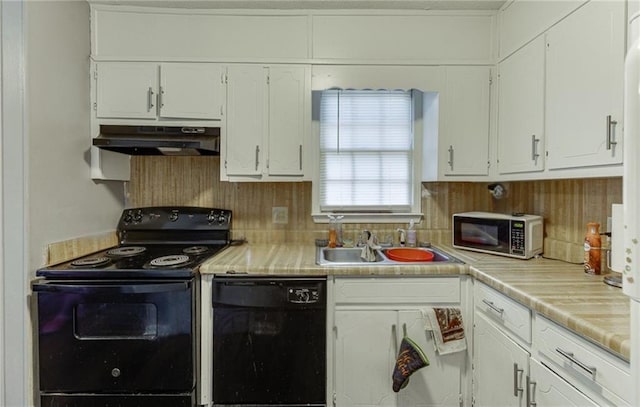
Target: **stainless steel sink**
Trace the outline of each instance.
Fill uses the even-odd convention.
[[[363,260],[361,257],[362,248],[328,248],[320,248],[320,255],[323,260],[328,263],[374,263],[384,261],[385,259],[379,250],[375,250],[376,257],[375,261],[371,262]]]
[[[426,248],[415,248],[415,250],[423,250],[433,252],[434,258],[430,261],[398,261],[390,259],[385,253],[389,248],[379,249],[375,250],[375,261],[370,262],[362,259],[360,255],[363,248],[339,248],[317,247],[316,254],[316,264],[323,266],[388,266],[392,265],[396,266],[405,265],[427,265],[447,263],[464,263],[452,256],[438,249],[432,247]]]

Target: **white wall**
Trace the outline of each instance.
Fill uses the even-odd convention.
[[[3,213],[2,260],[3,273],[0,278],[2,288],[0,358],[0,405],[8,407],[22,407],[34,405],[32,330],[32,314],[30,310],[30,282],[37,268],[43,265],[45,249],[48,243],[113,230],[124,203],[122,183],[98,184],[91,181],[88,159],[89,141],[89,7],[85,1],[2,1],[2,122],[2,173],[2,208]]]
[[[90,179],[89,154],[90,143],[89,58],[90,49],[89,6],[85,1],[26,1],[27,39],[26,43],[28,151],[29,235],[29,273],[43,265],[43,253],[48,243],[110,230],[114,229],[123,206],[123,184],[119,182],[97,184]]]

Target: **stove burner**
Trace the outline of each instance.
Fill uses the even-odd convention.
[[[160,268],[164,267],[165,268],[174,267],[186,264],[190,261],[190,257],[187,255],[167,255],[169,256],[164,256],[156,258],[150,261],[149,266],[156,268]]]
[[[109,263],[110,259],[106,257],[93,257],[91,258],[80,259],[73,261],[70,263],[72,267],[84,267],[95,268],[103,266]]]
[[[146,251],[146,248],[142,246],[126,246],[124,247],[120,247],[109,250],[106,254],[109,256],[125,257],[129,257],[138,255]]]
[[[209,250],[208,247],[204,246],[190,246],[192,247],[185,248],[183,251],[184,254],[193,255],[198,255],[206,252]]]

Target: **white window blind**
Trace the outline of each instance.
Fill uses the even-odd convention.
[[[320,113],[320,147],[319,202],[321,211],[368,211],[409,212],[413,203],[413,167],[413,112],[411,91],[327,90],[322,93]]]

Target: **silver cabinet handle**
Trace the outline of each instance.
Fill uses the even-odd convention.
[[[452,145],[450,145],[448,149],[449,157],[448,164],[451,170],[453,170],[454,158],[454,149]]]
[[[613,139],[612,135],[614,134],[613,129],[617,124],[617,121],[613,120],[611,115],[608,115],[606,119],[606,125],[607,129],[606,136],[606,148],[607,150],[611,150],[613,146],[617,145],[617,142]]]
[[[302,152],[302,145],[299,145],[299,169],[302,170],[302,159],[303,161]]]
[[[392,336],[393,344],[395,350],[395,354],[398,355],[399,351],[399,345],[397,341],[397,329],[396,324],[392,324],[391,327]]]
[[[593,380],[595,380],[596,372],[596,367],[590,366],[587,365],[575,358],[573,353],[564,350],[560,348],[556,348],[556,352],[557,352],[572,363],[576,365],[587,373],[591,376]]]
[[[255,156],[255,168],[256,172],[258,170],[259,162],[259,152],[260,150],[258,145],[256,145]]]
[[[158,103],[160,108],[164,107],[163,96],[165,92],[164,91],[163,87],[161,85],[159,95],[159,101]]]
[[[148,88],[147,97],[147,111],[152,111],[150,110],[154,107],[153,100],[154,93],[152,87],[150,87]]]
[[[482,302],[487,305],[490,309],[502,316],[504,312],[504,309],[498,307],[492,302],[485,299],[483,299]]]
[[[518,368],[518,364],[514,362],[513,367],[513,393],[514,397],[519,397],[520,393],[523,392],[523,388],[519,387],[518,386],[518,374],[524,372],[524,370]]]
[[[541,140],[535,137],[535,135],[532,135],[532,148],[531,146],[532,154],[531,158],[533,161],[537,161],[538,156],[539,158],[539,154],[537,151],[538,142]]]
[[[536,382],[531,380],[529,376],[526,376],[526,385],[527,389],[526,396],[526,406],[528,407],[532,407],[537,405],[536,401],[535,400],[535,394]]]

